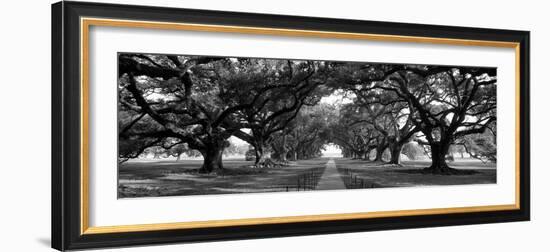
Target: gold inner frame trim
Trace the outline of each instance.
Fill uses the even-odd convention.
[[[515,42],[458,39],[392,35],[338,32],[311,30],[286,29],[240,26],[212,25],[188,23],[178,23],[112,19],[90,18],[82,17],[80,21],[81,91],[81,177],[80,185],[81,227],[80,231],[81,235],[94,234],[166,230],[251,225],[340,220],[378,218],[404,216],[483,212],[520,209],[520,124],[519,120],[520,110],[520,44]],[[425,209],[329,214],[292,216],[218,220],[146,224],[140,224],[113,226],[102,226],[90,227],[89,222],[89,69],[89,30],[91,26],[119,27],[153,29],[246,34],[303,37],[364,40],[374,41],[395,42],[422,43],[468,46],[477,46],[515,48],[516,124],[515,204],[463,207]]]
[[[411,210],[384,211],[364,213],[332,214],[296,216],[257,218],[220,220],[167,223],[134,225],[112,226],[89,227],[84,234],[116,233],[121,232],[155,231],[174,229],[187,229],[198,228],[221,227],[240,225],[282,224],[296,222],[308,222],[334,220],[344,220],[359,219],[378,218],[398,216],[407,216],[456,213],[481,212],[504,210],[511,210],[516,209],[514,205],[493,205],[495,206],[471,207],[443,208],[433,209]]]

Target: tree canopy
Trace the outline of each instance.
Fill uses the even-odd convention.
[[[413,142],[425,148],[433,161],[426,172],[452,174],[457,172],[448,166],[445,158],[452,146],[461,146],[470,156],[486,161],[496,161],[496,69],[492,68],[398,64],[381,64],[325,61],[196,56],[120,53],[118,57],[119,157],[121,162],[138,157],[151,148],[178,157],[184,152],[199,151],[204,159],[201,172],[209,173],[223,168],[222,154],[230,145],[229,138],[233,136],[246,142],[252,146],[256,155],[255,165],[259,168],[271,167],[274,163],[319,156],[325,145],[331,143],[338,145],[345,156],[368,159],[369,153],[376,151],[376,161],[382,161],[382,153],[389,149],[390,163],[399,165],[403,148]],[[346,98],[346,103],[331,104],[320,101],[337,93]],[[408,153],[419,152],[409,146]]]

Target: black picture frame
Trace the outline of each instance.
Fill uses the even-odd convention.
[[[59,250],[65,250],[149,244],[259,238],[397,229],[519,221],[527,221],[530,217],[530,145],[529,42],[530,36],[528,31],[521,31],[384,22],[320,18],[186,9],[95,3],[69,2],[59,2],[52,5],[52,186],[52,247]],[[108,233],[102,234],[82,234],[81,211],[81,172],[79,168],[81,163],[81,119],[80,52],[80,17],[95,17],[119,19],[190,23],[287,29],[407,36],[472,40],[486,40],[519,43],[519,82],[519,127],[519,209],[508,210],[403,216],[341,220],[317,221],[254,225],[244,225],[220,227]]]

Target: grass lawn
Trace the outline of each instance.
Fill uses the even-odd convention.
[[[448,162],[450,167],[460,169],[468,169],[476,172],[470,175],[440,175],[416,173],[411,171],[418,170],[430,166],[431,161],[402,161],[403,166],[397,166],[360,160],[344,159],[335,159],[336,165],[347,188],[367,188],[390,187],[429,186],[430,185],[450,185],[473,184],[487,184],[496,183],[496,163],[483,163],[477,160],[465,159],[458,159],[453,162]]]
[[[122,198],[168,196],[242,193],[269,192],[307,190],[314,190],[325,169],[328,158],[319,158],[308,160],[302,160],[292,163],[288,166],[266,169],[249,168],[254,162],[240,159],[224,159],[224,170],[215,174],[201,174],[196,172],[202,164],[202,160],[167,160],[129,161],[119,166],[119,175],[118,196]],[[381,163],[341,158],[336,158],[335,163],[339,174],[347,189],[363,188],[402,187],[438,185],[483,184],[496,183],[496,165],[492,163],[483,163],[477,160],[461,159],[448,163],[452,168],[473,170],[474,174],[467,175],[445,175],[423,174],[415,172],[430,165],[430,161],[404,161],[402,166],[397,166]]]
[[[244,161],[240,159],[233,159],[223,160],[225,170],[219,174],[200,174],[195,171],[202,165],[202,160],[197,160],[129,161],[119,165],[119,177],[118,194],[119,198],[134,197],[192,195],[240,193],[304,190],[304,183],[309,189],[314,188],[325,168],[327,158],[319,158],[310,160],[302,160],[283,167],[267,169],[247,168],[246,166],[252,165],[253,161]]]

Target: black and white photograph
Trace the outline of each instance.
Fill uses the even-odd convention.
[[[224,56],[151,54],[150,53],[118,53],[118,197],[122,198],[268,192],[292,192],[322,190],[368,189],[403,187],[487,184],[496,184],[497,141],[496,116],[497,68],[489,66],[460,66],[294,59],[253,58]]]

